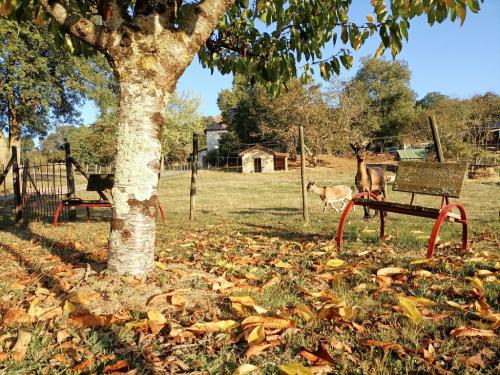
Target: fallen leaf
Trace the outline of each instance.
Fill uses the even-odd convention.
[[[274,266],[280,268],[290,269],[293,268],[291,264],[281,261],[277,261],[279,262],[274,263]]]
[[[248,358],[252,356],[257,355],[269,348],[279,345],[280,345],[280,341],[274,341],[269,343],[265,342],[261,343],[261,344],[250,346],[244,354],[246,358]]]
[[[19,362],[23,360],[25,356],[32,337],[31,333],[24,331],[19,331],[17,340],[12,350],[12,354],[11,355],[13,359]]]
[[[165,271],[168,270],[168,266],[166,264],[159,261],[155,261],[154,263],[156,267],[158,267],[160,269]]]
[[[375,340],[367,340],[365,343],[366,345],[374,347],[378,347],[384,350],[384,354],[391,350],[393,350],[397,352],[399,358],[403,359],[406,355],[406,348],[398,344],[390,342],[379,341]]]
[[[241,324],[243,326],[262,324],[264,325],[264,328],[277,329],[282,329],[291,328],[295,327],[296,323],[294,320],[291,320],[282,318],[278,318],[262,316],[250,316],[243,320]]]
[[[461,326],[461,327],[453,329],[449,334],[453,337],[496,337],[496,335],[493,331],[489,330],[472,328],[464,326]]]
[[[259,324],[254,328],[252,330],[247,338],[247,341],[250,346],[259,344],[265,340],[265,331],[264,326],[263,324]]]
[[[256,375],[260,374],[260,371],[258,367],[251,364],[242,364],[231,374],[234,375]]]
[[[325,265],[328,267],[330,267],[334,268],[342,266],[345,262],[343,260],[339,259],[329,259],[326,263]]]
[[[410,296],[408,297],[404,297],[405,300],[413,302],[416,306],[424,306],[426,307],[435,306],[438,304],[437,303],[429,299],[421,297],[416,297]]]
[[[202,323],[196,323],[187,329],[194,331],[203,332],[223,332],[235,329],[235,328],[239,327],[239,323],[233,320],[221,320],[221,321]]]
[[[100,298],[100,294],[94,291],[90,290],[78,290],[73,292],[72,292],[68,295],[67,300],[75,304],[87,305],[99,299]]]
[[[124,370],[129,368],[129,362],[126,360],[119,360],[114,364],[105,366],[103,371],[105,373],[117,371]]]
[[[313,375],[313,373],[308,369],[301,364],[297,362],[293,362],[291,363],[290,363],[279,366],[280,371],[284,374],[289,375]]]
[[[399,304],[403,311],[406,316],[411,319],[414,323],[418,325],[422,320],[422,316],[421,314],[415,305],[411,300],[406,297],[400,297],[399,300]]]
[[[300,318],[306,322],[310,321],[310,320],[314,319],[315,315],[310,309],[309,307],[304,304],[297,304],[295,307],[295,309],[300,317]]]
[[[466,366],[484,368],[484,363],[482,359],[481,353],[477,353],[476,355],[466,358],[461,358],[460,361],[466,365]]]
[[[342,342],[335,339],[332,339],[330,342],[334,349],[342,352],[346,352],[350,354],[352,353],[352,349],[346,344]]]
[[[78,373],[83,371],[87,369],[93,365],[93,362],[90,360],[85,360],[72,368],[72,371]]]
[[[402,268],[396,267],[385,267],[387,268],[383,268],[377,271],[377,275],[380,276],[392,276],[406,273],[406,270]]]
[[[150,309],[147,313],[148,319],[152,322],[159,325],[166,324],[167,320],[164,315],[160,312],[154,309]]]
[[[28,313],[24,310],[20,308],[9,308],[5,313],[3,317],[2,323],[6,326],[9,327],[13,327],[13,326],[25,324],[30,322],[30,317]]]

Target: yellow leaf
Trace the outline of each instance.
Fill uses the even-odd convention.
[[[463,307],[457,303],[453,301],[446,301],[446,303],[450,306],[459,310],[464,311]]]
[[[154,263],[156,267],[160,268],[162,270],[167,270],[168,268],[166,264],[158,261],[155,261]]]
[[[149,320],[154,323],[159,325],[164,324],[168,321],[167,320],[164,315],[160,312],[154,309],[150,309],[147,313],[148,317]]]
[[[276,329],[283,329],[295,327],[295,321],[287,319],[277,318],[262,316],[250,316],[243,320],[242,325],[243,326],[261,324],[263,324],[265,328]]]
[[[250,346],[252,345],[256,345],[260,343],[265,340],[265,331],[264,326],[263,324],[259,324],[251,331],[247,339],[247,341]]]
[[[295,308],[298,314],[301,318],[303,320],[306,322],[307,322],[313,319],[314,318],[314,314],[309,308],[309,307],[304,304],[299,304],[295,306]]]
[[[239,323],[233,320],[224,320],[220,321],[203,323],[196,323],[187,329],[202,332],[223,332],[235,329],[235,328],[239,327]]]
[[[475,277],[471,278],[466,278],[471,281],[472,286],[481,292],[484,292],[484,287],[482,282],[478,277]]]
[[[249,364],[242,364],[231,374],[234,375],[248,375],[253,374],[251,375],[256,375],[260,373],[259,368],[253,365]]]
[[[342,266],[345,262],[343,260],[339,259],[331,259],[326,262],[326,266],[331,267],[333,268]]]
[[[399,304],[403,311],[406,316],[411,319],[414,323],[418,325],[422,320],[422,317],[419,311],[416,307],[414,303],[406,297],[400,297],[399,300]]]
[[[396,267],[385,267],[387,268],[383,268],[377,271],[377,275],[380,276],[392,276],[406,273],[406,270],[402,268]]]
[[[147,326],[148,325],[148,321],[147,319],[143,319],[141,320],[128,322],[124,325],[128,328],[142,328]]]
[[[421,297],[415,297],[409,296],[411,297],[404,297],[407,301],[411,301],[413,303],[417,306],[423,306],[428,307],[437,305],[437,303],[429,299]]]
[[[368,22],[370,23],[374,23],[374,19],[373,15],[369,14],[366,16]]]
[[[279,261],[275,263],[274,266],[280,268],[284,268],[289,269],[293,267],[288,263],[280,261]]]
[[[435,261],[431,258],[419,258],[421,259],[416,259],[410,262],[411,266],[412,265],[426,264]]]
[[[66,300],[64,304],[63,310],[63,314],[65,315],[69,315],[72,312],[76,310],[76,307],[68,300]]]
[[[313,375],[313,372],[308,369],[301,364],[297,362],[294,362],[279,366],[279,368],[283,374],[290,375]]]

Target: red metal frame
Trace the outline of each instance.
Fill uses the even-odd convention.
[[[351,209],[355,204],[355,200],[367,196],[371,197],[379,202],[379,198],[374,194],[370,192],[362,192],[355,195],[349,202],[345,208],[342,214],[339,224],[336,238],[337,248],[340,249],[342,244],[343,231],[346,219]],[[384,218],[383,211],[380,211],[381,222],[380,235],[382,239],[384,236],[385,226],[385,222]]]
[[[429,239],[426,257],[431,258],[434,254],[435,244],[441,225],[448,217],[449,212],[454,208],[458,208],[460,212],[460,219],[455,219],[454,221],[462,224],[463,231],[462,236],[462,250],[465,250],[467,246],[468,236],[468,223],[465,209],[463,205],[456,203],[452,204],[448,204],[441,209],[435,223]],[[369,192],[363,192],[356,195],[349,202],[345,208],[340,219],[337,232],[336,241],[338,250],[341,249],[344,226],[348,215],[352,207],[357,204],[356,200],[368,196],[373,198],[374,200],[379,201],[378,197],[374,194]],[[379,210],[381,223],[380,230],[380,238],[383,239],[385,234],[385,216],[383,210]],[[405,213],[410,215],[412,213]],[[442,201],[443,204],[444,199]]]
[[[63,207],[86,207],[87,209],[91,207],[95,207],[112,208],[112,203],[103,201],[102,203],[93,202],[91,203],[85,203],[84,201],[80,203],[71,203],[63,201],[58,206],[55,212],[54,216],[53,225],[57,227],[58,218]],[[160,203],[157,207],[160,212],[163,224],[165,224],[165,218],[164,211]],[[87,218],[89,218],[88,210],[87,212]]]
[[[465,209],[462,204],[453,203],[455,204],[448,204],[441,210],[439,215],[435,222],[429,241],[428,246],[426,257],[430,258],[434,255],[435,243],[441,226],[443,222],[447,217],[450,210],[454,208],[458,208],[460,212],[461,218],[460,220],[454,220],[457,222],[462,223],[462,227],[463,231],[462,236],[462,250],[466,250],[468,237],[467,218],[466,214]]]

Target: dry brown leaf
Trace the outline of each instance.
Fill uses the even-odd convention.
[[[118,371],[123,372],[122,370],[128,370],[129,366],[129,362],[126,360],[119,360],[114,364],[105,366],[103,371],[106,373]]]
[[[77,326],[85,326],[93,328],[104,327],[109,327],[114,323],[120,321],[115,316],[111,315],[101,315],[85,314],[79,315],[71,316],[69,320]]]
[[[268,343],[266,342],[261,343],[261,344],[250,346],[247,350],[244,355],[247,359],[248,358],[252,356],[257,355],[261,353],[267,349],[281,344],[282,343],[276,340]]]
[[[374,347],[378,347],[384,350],[385,353],[391,350],[397,351],[398,357],[403,358],[406,356],[406,348],[398,344],[388,342],[373,340],[367,340],[365,343],[366,345]]]
[[[377,276],[392,276],[396,275],[405,274],[407,271],[405,269],[397,267],[388,267],[380,269],[377,272]]]
[[[483,361],[482,358],[481,353],[478,353],[473,356],[466,358],[462,356],[462,357],[458,359],[467,366],[470,367],[477,367],[482,368],[485,366]]]
[[[493,331],[489,330],[479,329],[463,326],[461,326],[461,327],[453,329],[449,334],[453,337],[496,337],[496,335]]]
[[[100,298],[100,294],[94,291],[90,290],[77,290],[72,292],[68,295],[67,300],[75,304],[87,305],[99,299]]]
[[[66,330],[62,329],[63,330],[59,330],[56,335],[56,340],[59,345],[67,339],[71,337],[71,336]]]
[[[335,339],[332,339],[330,342],[334,349],[339,351],[342,352],[346,352],[350,354],[352,354],[352,349],[346,344],[342,342]]]
[[[78,373],[84,371],[93,365],[93,361],[89,360],[84,360],[86,361],[81,362],[77,365],[72,368],[72,372],[73,371]]]
[[[13,359],[19,362],[23,360],[25,356],[32,337],[31,333],[24,331],[19,331],[17,340],[12,350],[12,354],[11,355]]]
[[[30,322],[30,317],[28,313],[24,310],[20,308],[9,308],[5,313],[2,322],[6,327],[13,327],[13,326],[25,324]]]

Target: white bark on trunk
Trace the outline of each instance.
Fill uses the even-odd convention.
[[[129,82],[121,82],[119,121],[115,181],[113,191],[113,216],[109,244],[109,254],[108,267],[111,272],[141,276],[145,276],[152,270],[154,262],[155,220],[157,205],[157,193],[158,177],[161,148],[159,137],[161,126],[161,110],[164,103],[164,94],[153,79],[147,80],[140,80]]]

